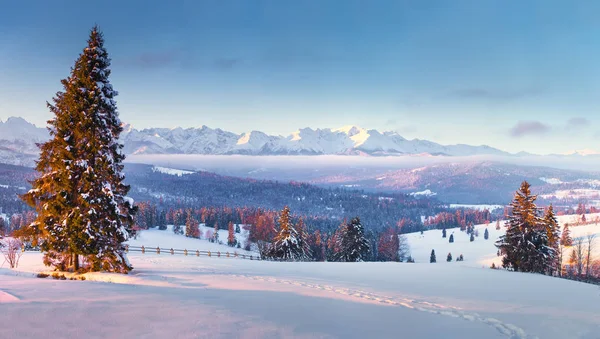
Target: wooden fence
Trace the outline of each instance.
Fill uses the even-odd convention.
[[[231,252],[227,251],[226,252],[218,251],[207,251],[195,250],[167,248],[154,247],[138,246],[134,246],[126,245],[125,248],[126,253],[135,252],[145,254],[155,254],[159,255],[163,254],[170,255],[175,255],[194,256],[198,257],[203,256],[209,257],[224,258],[231,258],[251,260],[261,260],[258,255],[250,255],[237,253],[236,251]]]
[[[202,256],[214,258],[229,258],[234,259],[257,260],[261,260],[260,256],[256,255],[250,255],[237,253],[236,251],[231,252],[227,251],[224,252],[220,251],[207,251],[183,249],[165,248],[156,247],[136,246],[125,245],[125,252],[127,253],[134,252],[144,254],[171,255],[175,255],[194,256],[198,257]],[[39,249],[35,248],[27,247],[23,245],[22,248],[22,252],[31,251],[39,252]]]

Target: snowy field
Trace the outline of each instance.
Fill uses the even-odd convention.
[[[462,265],[477,267],[490,267],[492,263],[501,265],[501,258],[497,256],[497,249],[494,244],[505,231],[504,222],[501,222],[501,229],[496,231],[494,222],[487,225],[483,224],[473,226],[480,235],[470,242],[470,235],[458,228],[447,229],[447,238],[442,238],[442,230],[425,231],[422,235],[418,233],[406,234],[411,254],[417,263],[429,263],[431,251],[435,249],[437,264]],[[595,234],[596,238],[593,250],[595,260],[600,260],[600,223],[581,226],[569,226],[571,236],[574,240],[579,237],[586,238],[588,234]],[[573,223],[579,216],[567,215],[556,217],[562,230],[564,223]],[[600,213],[586,214],[586,220],[594,220]],[[567,263],[571,249],[567,247],[563,260]],[[460,263],[455,262],[456,257],[463,253],[464,262]],[[446,263],[447,253],[452,253],[453,263]],[[484,232],[487,227],[489,234],[489,240],[484,240]],[[449,236],[454,233],[454,243],[449,243]]]
[[[220,251],[224,253],[228,251],[232,253],[235,252],[239,254],[251,255],[255,256],[259,253],[246,251],[242,248],[238,248],[209,242],[205,238],[208,233],[214,232],[214,228],[205,226],[204,224],[200,224],[199,228],[202,235],[202,239],[196,239],[174,234],[172,225],[168,225],[166,230],[159,230],[156,228],[148,230],[142,231],[136,239],[132,239],[127,243],[132,246],[144,246],[150,249],[158,247],[162,249],[166,248],[194,250],[209,251],[215,252]],[[240,227],[241,232],[235,234],[236,240],[241,243],[242,247],[246,242],[246,240],[249,232]],[[226,244],[228,236],[228,229],[221,229],[219,232],[219,240]],[[185,230],[185,225],[181,227]]]
[[[436,231],[408,235],[412,253],[418,263],[279,263],[234,259],[130,253],[129,257],[135,268],[129,275],[97,273],[86,274],[87,281],[64,281],[36,278],[35,273],[47,270],[41,265],[41,253],[25,252],[18,270],[0,269],[0,338],[322,338],[569,338],[596,339],[600,337],[600,290],[597,286],[538,275],[487,269],[488,263],[496,258],[494,240],[501,233],[490,224],[490,240],[483,240],[484,225],[477,226],[481,235],[472,243],[464,233],[454,229],[455,243],[451,244]],[[170,231],[151,230],[143,233],[135,242],[150,246],[190,246],[200,244],[199,249],[232,249],[225,246],[175,235]],[[572,227],[573,237],[599,230],[599,225]],[[444,260],[451,249],[453,256],[463,253],[466,261],[448,263]],[[429,265],[429,253],[436,248],[438,263]]]

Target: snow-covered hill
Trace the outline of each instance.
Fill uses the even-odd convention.
[[[197,128],[153,128],[138,130],[130,125],[124,125],[124,131],[121,137],[125,154],[209,154],[213,155],[234,154],[259,155],[317,155],[332,154],[355,155],[406,155],[423,154],[457,156],[484,155],[509,155],[508,153],[486,146],[452,145],[447,146],[424,140],[407,140],[395,132],[382,132],[364,129],[356,126],[348,126],[336,129],[320,129],[302,128],[287,136],[271,136],[259,131],[254,131],[238,134],[219,129],[214,129],[204,126]],[[0,162],[22,164],[24,155],[37,155],[35,143],[47,140],[49,134],[45,128],[39,128],[21,118],[10,117],[6,122],[0,122]]]
[[[486,246],[479,244],[480,240],[467,244],[461,240],[454,245],[480,247],[472,252],[463,251],[466,261],[445,263],[442,247],[438,247],[438,264],[427,263],[434,239],[441,239],[441,231],[436,231],[418,240],[425,243],[423,259],[417,242],[410,241],[418,263],[301,263],[254,261],[229,258],[203,257],[130,252],[128,256],[135,269],[128,275],[97,273],[85,273],[86,281],[61,281],[35,278],[35,273],[46,271],[40,253],[25,252],[18,270],[0,269],[0,337],[25,339],[42,337],[65,338],[88,336],[99,338],[351,338],[390,338],[535,339],[596,339],[600,330],[598,286],[540,275],[491,270],[476,261],[477,253],[490,253]],[[172,237],[168,231],[150,231],[145,235],[162,236],[162,241]]]
[[[501,258],[497,256],[497,249],[494,244],[505,231],[504,223],[502,221],[500,230],[495,230],[495,223],[478,225],[473,226],[479,234],[474,241],[470,243],[470,235],[458,228],[447,229],[447,238],[442,238],[442,230],[425,231],[423,234],[415,233],[406,234],[412,257],[419,263],[429,264],[431,251],[435,249],[437,264],[462,265],[481,267],[488,267],[493,263],[501,265]],[[589,234],[596,235],[595,246],[593,246],[593,260],[600,260],[600,223],[580,226],[569,226],[572,239],[585,238]],[[580,217],[575,215],[557,216],[562,231],[565,223],[572,225]],[[586,214],[586,220],[594,220],[600,217],[600,213]],[[564,264],[567,264],[572,249],[567,247],[564,257]],[[454,262],[461,253],[464,257],[464,262],[460,263]],[[448,252],[452,254],[453,262],[449,263],[446,262]],[[489,239],[484,239],[484,232],[487,227],[489,234]],[[450,243],[449,238],[452,233],[454,237],[454,242]]]

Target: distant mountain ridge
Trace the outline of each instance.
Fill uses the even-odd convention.
[[[462,156],[487,154],[496,155],[509,155],[509,153],[487,146],[451,145],[447,146],[424,140],[407,140],[395,132],[380,132],[373,129],[369,130],[354,126],[348,126],[337,129],[316,129],[306,128],[300,129],[287,136],[272,136],[260,131],[253,131],[241,134],[237,134],[219,129],[214,129],[204,126],[197,128],[154,128],[138,130],[126,125],[125,131],[122,135],[126,154],[235,154],[258,155],[415,155],[419,154],[432,155]]]
[[[219,129],[214,129],[204,126],[197,128],[151,128],[139,130],[124,124],[124,131],[121,136],[125,154],[196,154],[217,155],[234,154],[257,155],[436,155],[457,156],[480,155],[509,155],[509,153],[488,146],[452,145],[443,145],[425,140],[408,140],[395,132],[380,132],[373,129],[369,130],[355,126],[347,126],[337,129],[316,129],[306,128],[300,129],[287,136],[273,136],[260,131],[254,131],[238,134]],[[35,144],[49,139],[47,130],[36,126],[19,117],[11,117],[5,122],[0,121],[0,161],[19,164],[30,161],[31,156],[36,156],[38,151]]]

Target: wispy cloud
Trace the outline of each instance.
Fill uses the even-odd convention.
[[[529,135],[539,135],[547,133],[551,128],[549,126],[539,121],[519,121],[515,126],[510,129],[510,135],[517,138]]]
[[[566,128],[568,131],[572,131],[579,130],[589,127],[591,125],[591,121],[589,119],[582,117],[574,117],[570,119],[569,119],[566,124]]]
[[[241,63],[241,59],[237,58],[228,58],[223,57],[215,59],[213,65],[215,69],[223,71],[227,71],[232,69]]]
[[[166,50],[160,51],[145,52],[136,56],[131,59],[129,63],[142,68],[161,68],[169,66],[175,63],[180,59],[181,55],[180,51],[176,50]]]

